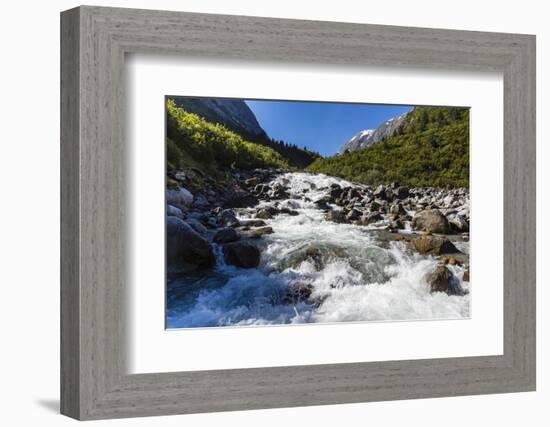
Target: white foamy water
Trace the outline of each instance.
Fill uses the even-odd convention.
[[[169,328],[244,325],[288,324],[322,322],[452,319],[470,317],[470,295],[450,296],[444,293],[431,293],[425,276],[437,266],[437,259],[408,252],[403,242],[385,242],[379,239],[375,225],[370,227],[334,223],[324,220],[324,214],[312,201],[326,194],[326,187],[335,182],[344,187],[352,184],[343,180],[327,176],[302,173],[289,173],[276,178],[290,189],[291,199],[279,201],[280,205],[298,211],[298,216],[280,215],[266,221],[274,230],[273,234],[265,236],[262,241],[262,260],[258,269],[241,269],[224,264],[219,247],[217,251],[218,262],[214,272],[206,275],[198,272],[172,283],[168,297],[167,324]],[[307,299],[288,302],[288,286],[310,289],[311,293]],[[460,280],[465,269],[458,266],[449,266]],[[461,251],[468,253],[467,243],[461,243]],[[468,282],[461,282],[463,288],[468,290]]]

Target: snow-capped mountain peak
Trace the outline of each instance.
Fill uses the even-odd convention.
[[[342,154],[346,152],[350,152],[362,149],[377,142],[387,137],[391,137],[400,126],[404,124],[408,113],[405,113],[400,116],[388,119],[375,129],[365,129],[354,136],[349,140],[340,148],[339,153]]]

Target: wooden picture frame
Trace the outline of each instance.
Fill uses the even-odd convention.
[[[535,36],[508,34],[232,16],[82,6],[61,13],[61,413],[81,420],[298,406],[526,391],[535,390]],[[503,355],[493,356],[223,370],[128,375],[125,369],[125,282],[127,277],[125,212],[124,61],[126,53],[156,53],[206,57],[271,60],[321,64],[405,66],[458,70],[485,70],[502,72],[504,81],[504,320]]]

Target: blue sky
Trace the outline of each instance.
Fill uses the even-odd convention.
[[[313,150],[324,156],[334,155],[343,144],[356,134],[362,130],[375,128],[385,120],[399,115],[410,110],[411,106],[382,105],[378,104],[355,104],[285,101],[246,100],[247,105],[251,108],[263,129],[267,132],[270,137]]]

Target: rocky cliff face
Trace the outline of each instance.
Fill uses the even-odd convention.
[[[385,138],[391,137],[401,125],[405,125],[408,114],[408,112],[397,117],[388,120],[384,122],[375,129],[369,129],[361,131],[344,144],[339,151],[340,154],[347,152],[350,152],[366,148],[368,146],[378,142]]]
[[[191,113],[197,114],[210,122],[222,124],[231,130],[239,134],[252,139],[260,137],[266,137],[266,133],[259,124],[254,114],[243,100],[233,99],[176,97],[174,100],[177,106],[182,108]]]
[[[360,132],[354,136],[348,141],[343,145],[339,151],[340,154],[347,152],[351,152],[365,147],[369,144],[369,140],[372,136],[375,131],[374,129],[367,129]]]

